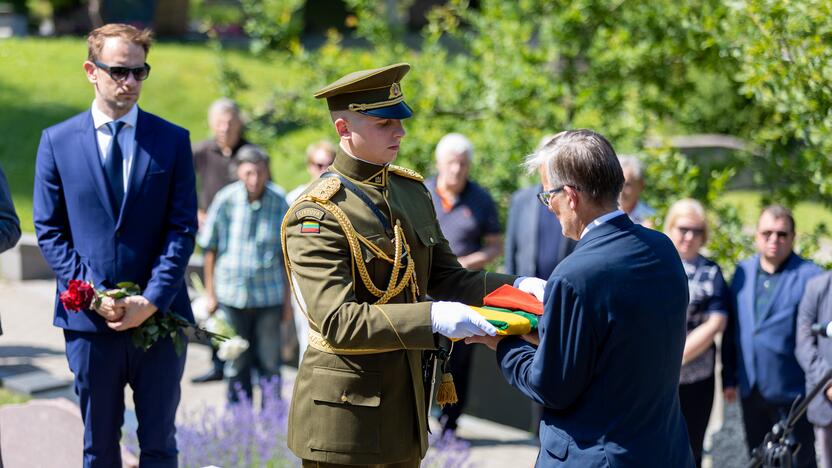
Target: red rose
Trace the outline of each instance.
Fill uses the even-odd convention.
[[[60,300],[66,310],[78,312],[77,311],[89,308],[95,296],[95,291],[91,283],[79,280],[70,280],[67,290],[60,294]]]

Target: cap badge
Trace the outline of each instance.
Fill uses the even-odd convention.
[[[397,82],[391,85],[389,94],[388,99],[392,99],[400,97],[402,94],[399,83]]]

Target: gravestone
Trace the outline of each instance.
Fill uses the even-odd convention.
[[[57,468],[83,466],[83,425],[78,406],[66,399],[60,398],[47,400],[33,400],[24,404],[0,406],[0,454],[2,454],[2,466],[18,468]],[[138,459],[122,448],[123,467],[138,467]]]

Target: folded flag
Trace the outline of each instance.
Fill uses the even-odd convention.
[[[539,316],[543,314],[544,309],[543,304],[533,295],[508,285],[502,285],[486,296],[483,301],[484,305],[494,307],[508,309],[513,311],[518,310],[534,314]]]
[[[475,311],[485,318],[488,322],[495,326],[498,335],[521,335],[526,334],[533,330],[531,321],[528,316],[529,314],[516,313],[512,311],[487,307],[470,307]],[[534,323],[534,329],[536,329],[537,323],[537,319],[532,315],[535,318]]]

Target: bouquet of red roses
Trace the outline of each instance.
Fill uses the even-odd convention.
[[[135,346],[146,351],[158,340],[167,336],[172,338],[177,355],[181,355],[184,350],[185,343],[182,339],[181,331],[190,330],[197,339],[204,340],[226,341],[229,337],[208,331],[192,324],[182,317],[172,312],[154,314],[132,332],[132,341]],[[103,291],[97,291],[91,282],[80,280],[70,280],[66,291],[60,293],[60,300],[66,310],[74,312],[99,306],[104,297],[108,297],[114,300],[141,294],[141,288],[133,282],[123,282],[116,284],[117,288]]]

